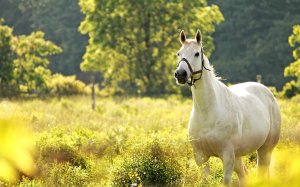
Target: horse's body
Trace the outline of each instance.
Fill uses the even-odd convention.
[[[188,127],[196,161],[199,166],[206,163],[210,156],[215,156],[221,158],[223,162],[224,176],[224,184],[230,183],[233,170],[236,171],[240,179],[243,179],[246,173],[241,157],[252,152],[257,150],[259,173],[263,174],[267,173],[271,158],[271,153],[278,141],[280,133],[281,119],[279,107],[273,95],[266,87],[261,84],[253,82],[243,83],[228,87],[218,80],[212,71],[205,71],[201,66],[202,71],[199,79],[193,83],[192,89],[193,101],[193,106]],[[196,42],[193,40],[188,41],[184,40],[182,49],[182,53],[187,50],[191,50]],[[193,72],[189,73],[186,65],[180,62],[178,69],[182,68],[186,71],[187,77],[193,77]],[[202,54],[203,61],[201,65],[213,70],[207,58]],[[191,67],[199,69],[200,59],[196,59],[194,64],[190,63]],[[208,166],[206,166],[205,171],[208,175]],[[184,52],[189,55],[188,51]],[[192,58],[188,56],[184,58]]]

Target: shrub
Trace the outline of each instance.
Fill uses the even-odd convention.
[[[27,178],[25,178],[22,180],[23,181],[19,183],[18,187],[37,187],[46,186],[39,180],[31,180]]]
[[[282,93],[283,95],[284,96],[288,98],[290,98],[300,93],[300,81],[295,82],[294,80],[290,82],[289,82],[284,85]]]
[[[72,187],[81,187],[86,186],[88,185],[89,177],[89,173],[88,171],[77,166],[74,166],[68,163],[65,163],[61,164],[54,164],[52,169],[50,172],[49,180],[50,186],[61,187],[67,186]]]
[[[182,173],[181,168],[179,164],[175,158],[170,157],[166,156],[167,153],[163,151],[162,147],[158,142],[153,142],[143,150],[138,150],[127,158],[125,158],[118,168],[114,171],[112,183],[113,186],[140,186],[144,185],[149,186],[153,185],[174,186],[180,185],[182,177]]]
[[[60,74],[54,74],[51,79],[47,80],[46,84],[47,90],[47,92],[51,94],[51,95],[60,96],[65,96],[82,94],[86,94],[86,86],[82,81],[76,80],[76,76],[64,76]]]
[[[41,152],[41,155],[44,160],[50,161],[54,160],[58,162],[68,162],[72,165],[75,166],[79,166],[85,169],[88,167],[87,163],[83,156],[82,156],[75,150],[71,147],[67,145],[61,144],[54,145],[50,146],[52,145],[44,146]]]
[[[89,166],[85,158],[79,151],[79,145],[82,140],[79,140],[80,137],[76,136],[76,134],[68,135],[66,132],[62,131],[59,132],[55,130],[53,130],[48,133],[45,133],[41,135],[37,141],[37,147],[39,154],[39,158],[41,161],[52,162],[56,161],[57,163],[67,162],[74,166],[77,166],[85,169]]]

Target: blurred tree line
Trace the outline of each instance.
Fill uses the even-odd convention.
[[[209,4],[217,4],[224,16],[225,20],[217,29],[213,36],[215,43],[215,50],[210,60],[216,67],[219,74],[229,82],[234,83],[248,81],[250,80],[255,81],[256,74],[261,74],[263,84],[275,86],[277,89],[281,89],[285,82],[289,80],[283,77],[284,68],[293,61],[292,55],[292,48],[289,47],[288,38],[292,31],[293,25],[300,23],[300,0],[254,0],[250,1],[242,0],[208,0]]]
[[[63,52],[49,57],[50,63],[50,70],[54,73],[58,72],[67,75],[76,75],[81,79],[88,80],[81,71],[91,71],[100,72],[101,86],[109,93],[131,93],[150,94],[175,92],[179,88],[174,88],[173,73],[176,63],[176,52],[180,46],[178,42],[178,34],[181,29],[185,30],[189,37],[193,37],[197,28],[201,29],[204,37],[204,46],[206,55],[212,55],[210,60],[216,67],[218,73],[230,83],[254,80],[257,74],[262,74],[264,83],[281,89],[286,81],[283,74],[284,68],[293,61],[291,54],[292,50],[289,46],[287,39],[292,32],[292,26],[299,22],[300,12],[298,7],[300,0],[245,1],[241,0],[193,0],[189,1],[179,0],[165,1],[161,0],[149,1],[123,0],[108,1],[100,0],[0,0],[0,17],[4,18],[7,25],[13,28],[13,35],[29,35],[40,30],[46,33],[42,37],[53,42],[62,48]],[[16,57],[13,55],[1,56],[1,61]],[[9,71],[10,66],[4,66]]]
[[[78,29],[80,22],[83,18],[79,5],[77,0],[0,0],[0,18],[4,18],[6,24],[14,29],[14,34],[18,35],[23,34],[27,35],[34,31],[43,31],[45,33],[45,39],[52,41],[63,49],[63,52],[54,56],[50,57],[50,70],[55,73],[58,72],[67,75],[71,75],[75,74],[81,76],[80,65],[82,61],[82,55],[84,54],[88,38],[78,32]]]
[[[211,34],[215,30],[215,26],[223,20],[222,15],[217,6],[208,7],[205,0],[193,0],[186,2],[182,0],[168,1],[159,0],[155,1],[142,1],[120,0],[114,1],[92,0],[83,1],[65,0],[30,0],[26,1],[10,0],[1,0],[0,5],[0,17],[4,17],[8,25],[14,28],[15,34],[29,34],[33,31],[41,30],[46,33],[45,37],[63,48],[63,53],[50,58],[50,69],[54,72],[60,72],[64,74],[80,74],[79,65],[82,60],[82,56],[87,48],[80,68],[85,71],[101,71],[102,85],[109,93],[131,93],[149,94],[174,92],[173,72],[176,65],[176,52],[180,46],[178,40],[178,34],[181,29],[185,29],[192,38],[196,29],[200,28],[204,35],[206,53],[209,57],[213,49],[213,42]],[[89,44],[87,47],[87,36],[81,35],[78,31],[78,27],[83,17],[81,10],[85,15],[80,27],[80,32],[89,36]]]

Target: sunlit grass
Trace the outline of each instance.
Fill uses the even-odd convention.
[[[167,156],[176,160],[180,166],[181,177],[180,186],[220,186],[223,177],[221,160],[214,158],[210,160],[211,170],[211,177],[205,181],[201,170],[195,163],[192,150],[187,137],[187,125],[192,105],[191,99],[173,96],[163,98],[135,98],[131,97],[125,98],[118,97],[114,98],[97,98],[95,111],[91,111],[91,102],[89,97],[72,97],[59,99],[53,98],[42,100],[38,99],[26,100],[0,101],[0,116],[6,116],[10,110],[17,119],[28,125],[28,128],[33,129],[37,151],[35,161],[41,173],[33,179],[35,180],[24,179],[20,186],[28,184],[35,186],[45,186],[53,184],[60,186],[77,184],[91,186],[108,186],[112,184],[114,171],[121,166],[125,159],[142,152],[152,141],[157,140],[163,148]],[[282,112],[283,124],[280,142],[273,155],[271,183],[266,183],[264,179],[256,179],[256,173],[255,154],[244,158],[249,172],[248,186],[258,186],[262,185],[269,186],[300,184],[296,179],[298,174],[295,169],[298,165],[300,136],[300,96],[290,100],[279,100]],[[55,173],[63,174],[59,182]],[[235,175],[233,182],[238,183]]]
[[[286,146],[284,147],[280,145],[278,148],[276,148],[274,152],[272,157],[272,161],[270,169],[270,178],[264,178],[260,176],[256,176],[256,173],[251,173],[251,174],[248,178],[247,182],[247,186],[252,187],[260,186],[263,187],[287,187],[295,187],[300,185],[300,152],[299,145],[293,145]]]
[[[282,120],[281,143],[282,142],[291,142],[299,144],[300,142],[300,95],[296,96],[290,100],[279,100],[280,108],[281,106]]]

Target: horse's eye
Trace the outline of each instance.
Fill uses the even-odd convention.
[[[178,54],[177,52],[177,56],[180,56],[179,52]]]
[[[198,57],[199,56],[199,52],[197,52],[196,54],[195,52],[195,57]]]

